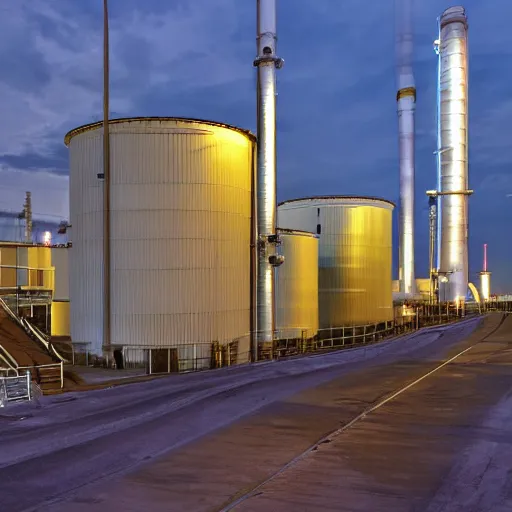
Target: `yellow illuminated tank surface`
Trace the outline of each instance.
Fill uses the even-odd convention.
[[[310,233],[289,230],[277,229],[281,241],[280,252],[285,258],[284,263],[276,269],[276,326],[279,338],[302,338],[307,339],[317,335],[318,328],[318,237]]]
[[[282,203],[278,210],[279,223],[291,228],[319,232],[319,308],[320,328],[378,323],[393,320],[392,293],[392,212],[394,205],[388,201],[371,198],[334,197],[309,198]]]
[[[57,337],[63,336],[67,337],[70,336],[70,318],[69,301],[61,301],[57,302],[52,302],[51,309],[51,335]]]

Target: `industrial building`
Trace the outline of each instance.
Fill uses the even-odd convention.
[[[5,304],[20,317],[27,318],[45,334],[62,338],[69,339],[69,295],[67,291],[69,276],[67,261],[69,248],[65,246],[57,247],[10,242],[0,242],[0,295]]]
[[[71,330],[73,343],[86,343],[91,354],[101,355],[110,350],[124,350],[125,358],[138,358],[148,348],[176,347],[179,359],[201,358],[209,365],[212,343],[228,344],[237,340],[239,353],[249,357],[249,335],[252,325],[251,256],[255,137],[247,131],[215,122],[175,118],[130,118],[109,121],[111,152],[110,173],[110,284],[111,290],[110,347],[103,346],[104,283],[103,238],[102,122],[73,129],[64,137],[70,153],[70,217],[72,244],[70,263]]]
[[[376,324],[393,320],[392,281],[392,212],[395,204],[383,199],[360,197],[328,196],[297,199],[283,202],[278,207],[278,224],[287,228],[315,232],[319,238],[319,329],[337,327]]]
[[[410,4],[405,1],[397,41],[397,95],[400,175],[399,280],[392,281],[392,217],[395,204],[385,199],[356,196],[321,196],[292,199],[276,205],[276,72],[284,63],[277,53],[275,1],[258,0],[256,72],[257,76],[258,136],[237,127],[211,121],[166,117],[108,118],[108,68],[105,73],[105,121],[81,126],[65,134],[70,160],[70,222],[43,232],[45,247],[33,244],[40,231],[31,213],[30,194],[10,236],[17,239],[0,248],[0,281],[5,302],[21,316],[29,315],[54,339],[68,339],[94,357],[113,356],[119,368],[127,364],[149,366],[149,372],[205,369],[223,361],[244,362],[257,359],[261,348],[282,339],[323,340],[321,332],[341,330],[344,345],[346,327],[355,336],[387,334],[397,319],[393,301],[460,302],[468,289],[467,224],[468,171],[467,164],[467,21],[463,7],[446,9],[439,21],[438,132],[438,185],[431,195],[431,278],[415,278],[414,237],[414,119],[416,91],[412,69],[412,32]],[[481,295],[489,297],[490,274],[483,265]],[[44,322],[34,312],[35,299],[45,305]],[[72,243],[55,246],[65,230]],[[433,260],[437,241],[437,263]]]

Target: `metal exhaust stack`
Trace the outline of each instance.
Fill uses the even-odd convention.
[[[396,42],[397,70],[397,98],[399,145],[400,186],[400,216],[399,239],[399,274],[400,292],[410,296],[415,294],[414,222],[415,178],[415,113],[416,91],[412,68],[413,39],[412,26],[412,0],[395,0],[397,37]]]
[[[276,56],[276,0],[257,0],[257,57],[253,63],[257,68],[257,137],[258,141],[257,156],[256,202],[258,263],[256,283],[256,342],[272,342],[275,325],[274,300],[274,274],[273,267],[282,263],[282,258],[275,252],[278,241],[276,233],[276,69],[282,68],[283,60]]]
[[[31,196],[31,192],[27,191],[24,204],[23,213],[25,221],[25,242],[32,243],[32,209]]]
[[[481,298],[484,302],[488,302],[490,297],[491,279],[491,272],[488,271],[487,260],[487,244],[484,244],[484,250],[483,269],[480,273],[480,290]]]
[[[439,39],[436,43],[436,49],[439,56],[438,65],[438,146],[437,150],[438,162],[438,248],[439,296],[441,301],[464,301],[468,287],[468,197],[472,192],[468,187],[468,93],[467,18],[463,7],[457,6],[446,9],[439,19]]]

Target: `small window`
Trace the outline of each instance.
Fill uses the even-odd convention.
[[[321,233],[321,224],[317,224],[317,234],[320,235]]]
[[[317,208],[317,216],[320,217],[320,208]]]

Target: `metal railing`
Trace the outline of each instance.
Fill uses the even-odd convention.
[[[95,366],[131,370],[140,370],[147,374],[180,373],[192,372],[229,366],[250,360],[250,335],[248,334],[226,342],[200,343],[186,343],[171,345],[156,345],[152,346],[144,345],[113,346],[113,351],[110,357],[102,357],[93,353],[90,343],[72,343],[72,364],[80,366]]]
[[[341,349],[375,343],[394,336],[415,331],[423,327],[448,323],[463,317],[472,312],[470,308],[462,310],[451,304],[431,305],[416,304],[396,306],[394,319],[377,323],[336,327],[314,330],[310,328],[295,328],[277,330],[267,337],[263,332],[248,333],[232,340],[209,343],[187,343],[172,345],[144,345],[112,346],[113,353],[106,357],[97,356],[90,350],[91,343],[72,343],[72,361],[74,365],[90,365],[131,370],[139,370],[147,374],[184,373],[224,367],[254,361],[251,345],[252,340],[270,340],[258,342],[257,360],[265,360],[310,353]]]
[[[32,383],[31,374],[28,370],[24,376],[6,376],[0,377],[0,409],[10,402],[30,401],[32,397],[31,389]]]
[[[56,358],[60,361],[66,363],[68,362],[65,357],[61,354],[59,352],[50,341],[50,338],[42,333],[40,329],[33,325],[24,318],[20,319],[21,324],[25,330],[38,340],[46,349],[50,353]]]

